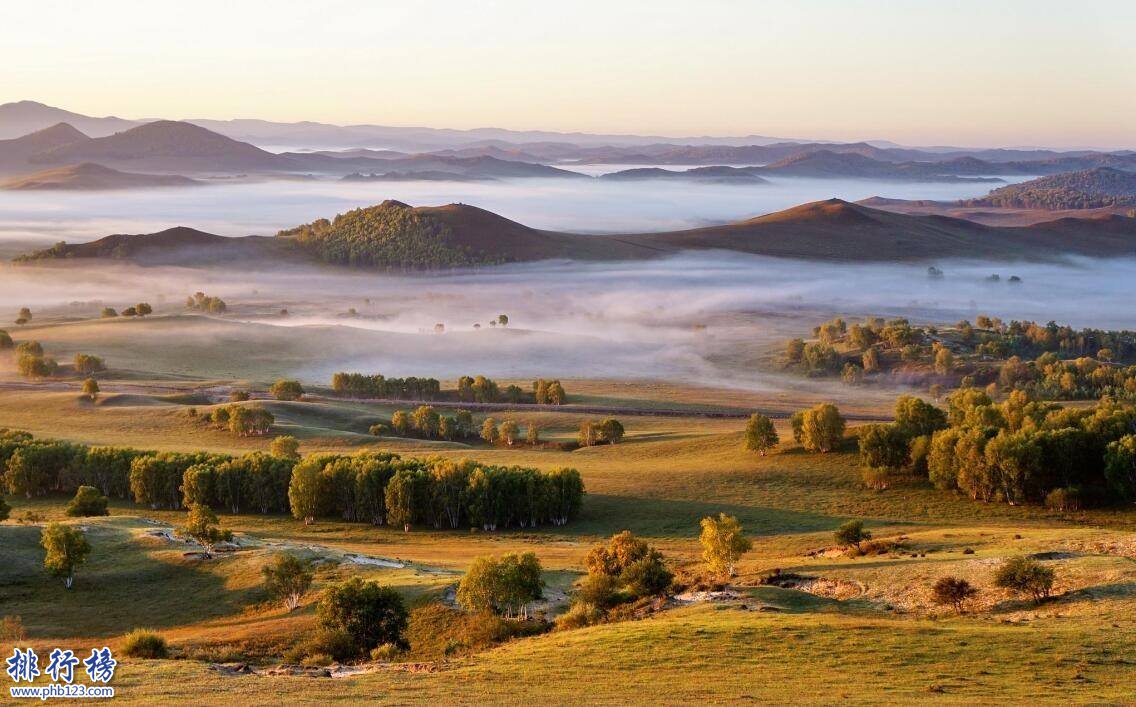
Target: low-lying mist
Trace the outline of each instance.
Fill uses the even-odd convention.
[[[454,202],[474,204],[536,228],[582,232],[639,232],[678,229],[739,220],[787,208],[805,202],[836,197],[854,201],[875,195],[898,198],[957,199],[985,195],[991,184],[957,184],[778,178],[765,185],[737,185],[679,181],[624,182],[576,179],[533,179],[510,181],[462,182],[419,181],[365,183],[313,180],[231,181],[194,189],[159,189],[90,193],[0,191],[0,241],[82,242],[113,233],[147,233],[182,224],[226,236],[270,235],[284,228],[392,198],[416,205],[436,205]]]
[[[144,300],[154,305],[157,315],[185,313],[184,297],[198,290],[224,298],[231,310],[215,323],[220,340],[248,340],[243,348],[268,361],[277,355],[294,363],[294,373],[312,382],[325,382],[335,369],[451,378],[467,372],[506,377],[672,378],[696,385],[723,384],[757,389],[777,385],[776,377],[758,373],[757,364],[785,339],[808,334],[813,325],[832,316],[905,316],[920,322],[952,322],[982,314],[1008,319],[1054,320],[1080,327],[1136,328],[1136,312],[1130,307],[1136,288],[1136,259],[1070,260],[1064,264],[939,262],[944,278],[929,279],[926,264],[855,264],[816,263],[702,251],[646,262],[608,263],[547,262],[426,275],[401,275],[320,268],[261,269],[198,269],[81,262],[7,266],[0,270],[0,300],[13,318],[18,307],[31,306],[38,319],[96,317],[101,305],[122,307]],[[131,327],[116,326],[88,335],[90,353],[99,353],[100,336],[130,336]],[[508,328],[488,326],[501,313],[509,316]],[[303,354],[284,355],[288,347],[302,347]]]

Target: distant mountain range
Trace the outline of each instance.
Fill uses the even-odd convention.
[[[36,124],[34,116],[69,117],[101,131],[128,126],[107,136],[92,137],[72,123],[55,123],[0,143],[0,176],[32,175],[49,169],[90,163],[122,172],[206,176],[311,174],[355,180],[470,180],[536,178],[587,179],[569,168],[581,163],[697,166],[691,169],[635,168],[604,176],[606,180],[670,179],[759,185],[767,177],[839,178],[935,182],[996,181],[999,175],[1043,175],[1100,168],[1136,172],[1136,153],[983,150],[964,152],[932,152],[860,143],[841,144],[791,143],[736,145],[682,145],[664,144],[591,146],[559,142],[489,143],[414,153],[358,147],[338,152],[328,150],[274,153],[191,122],[161,120],[136,124],[116,118],[88,118],[37,104],[0,105],[0,135],[13,125],[25,128]]]
[[[1026,227],[994,227],[942,216],[917,216],[888,212],[832,198],[732,224],[672,232],[602,236],[540,231],[471,205],[455,204],[438,207],[413,207],[394,200],[283,231],[276,237],[225,238],[182,227],[154,234],[111,236],[88,244],[61,244],[23,258],[29,260],[85,258],[126,258],[147,262],[213,262],[230,264],[246,258],[251,266],[270,267],[276,263],[304,261],[373,268],[428,269],[556,259],[599,260],[643,259],[690,250],[721,250],[797,259],[843,261],[924,261],[951,258],[1049,259],[1071,254],[1107,257],[1136,255],[1136,219],[1113,215],[1089,219],[1065,218]]]

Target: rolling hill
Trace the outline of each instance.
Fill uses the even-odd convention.
[[[1017,208],[1034,208],[1054,210],[1073,209],[1090,209],[1117,206],[1136,205],[1136,173],[1105,167],[1092,169],[1047,176],[993,190],[985,197],[963,201],[967,206],[987,206]]]
[[[854,152],[838,152],[825,149],[797,153],[759,169],[763,174],[816,178],[864,178],[888,180],[953,182],[1002,181],[991,177],[961,176],[950,171],[955,166],[963,166],[959,163],[909,162],[888,162]],[[970,174],[990,174],[997,171],[991,164],[984,172],[977,172],[985,163],[971,159],[963,163]]]
[[[287,168],[287,160],[248,144],[239,142],[189,123],[157,120],[110,136],[65,144],[32,156],[28,161],[39,164],[67,164],[85,162],[95,162],[106,166],[145,169],[157,172],[244,171],[277,170]]]
[[[89,191],[192,186],[202,184],[195,180],[176,175],[160,175],[123,172],[92,163],[83,164],[54,168],[0,182],[0,189],[17,191],[50,190]]]
[[[1047,260],[1069,255],[1112,257],[1136,255],[1136,219],[1113,214],[1090,218],[1067,218],[1024,226],[991,226],[940,215],[910,215],[830,199],[735,223],[671,232],[618,235],[586,235],[537,230],[477,207],[461,204],[418,208],[392,200],[279,232],[276,237],[225,238],[182,227],[155,234],[109,236],[89,244],[56,246],[21,258],[27,260],[66,258],[135,258],[144,253],[148,262],[228,262],[248,258],[267,267],[275,262],[303,260],[355,267],[421,270],[559,259],[598,261],[652,258],[687,250],[720,250],[794,259],[857,262],[896,262],[964,258]]]
[[[182,226],[148,234],[113,234],[88,243],[70,244],[61,241],[50,248],[28,254],[14,259],[18,262],[84,259],[110,259],[157,265],[176,264],[202,265],[242,263],[269,266],[290,260],[303,259],[299,254],[291,252],[289,245],[267,237],[252,236],[233,238],[216,235]]]
[[[9,140],[0,140],[0,173],[26,173],[34,167],[29,160],[36,155],[66,146],[81,143],[92,139],[67,123],[60,123],[47,128]]]

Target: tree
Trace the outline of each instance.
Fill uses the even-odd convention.
[[[279,379],[271,387],[269,392],[275,399],[283,401],[295,401],[300,400],[303,396],[305,391],[299,381],[284,379]]]
[[[950,350],[945,347],[940,347],[936,352],[934,362],[934,368],[937,373],[946,375],[951,372],[955,367],[954,356]]]
[[[501,423],[499,427],[499,439],[505,442],[507,445],[512,446],[515,442],[519,433],[519,428],[516,422],[512,420],[506,420]]]
[[[31,310],[27,307],[23,307],[19,309],[17,317],[17,323],[22,324],[32,320],[33,316]]]
[[[786,341],[785,354],[786,362],[792,364],[797,364],[802,362],[805,344],[802,339],[797,338]]]
[[[293,468],[288,490],[288,499],[293,516],[297,519],[303,520],[305,525],[311,524],[318,516],[322,515],[325,505],[325,479],[321,472],[326,462],[324,458],[310,455]]]
[[[526,435],[526,443],[531,446],[535,446],[541,443],[539,425],[535,422],[530,422],[527,428]]]
[[[843,546],[853,546],[859,549],[862,542],[871,539],[872,534],[864,528],[863,520],[849,520],[841,525],[834,533],[835,542]]]
[[[438,436],[438,432],[440,419],[439,415],[432,406],[419,406],[413,413],[412,417],[415,428],[420,435],[426,438],[434,438]]]
[[[909,437],[915,437],[932,434],[947,427],[947,418],[945,412],[917,397],[905,395],[898,398],[895,405],[895,424],[902,433]]]
[[[801,422],[801,441],[807,451],[826,453],[837,447],[843,438],[845,427],[845,422],[835,405],[828,403],[823,403],[805,412]]]
[[[1006,560],[997,570],[994,579],[995,586],[1013,591],[1017,593],[1031,595],[1035,603],[1039,604],[1050,596],[1055,578],[1055,573],[1053,569],[1043,566],[1040,562],[1024,556],[1020,556]]]
[[[231,402],[245,402],[251,400],[251,395],[248,390],[235,388],[230,391],[229,398]]]
[[[45,551],[44,566],[53,576],[62,577],[66,588],[72,588],[75,569],[86,561],[91,551],[90,545],[82,531],[76,528],[58,523],[50,523],[43,530],[41,536],[41,544]]]
[[[578,444],[582,447],[588,447],[596,445],[601,437],[602,433],[597,423],[593,421],[585,421],[581,423],[578,433]]]
[[[78,353],[74,359],[74,366],[75,372],[81,375],[88,375],[104,371],[106,370],[105,362],[100,357],[88,354]]]
[[[407,436],[412,428],[413,424],[410,416],[406,411],[400,410],[396,410],[392,415],[390,428],[399,436]]]
[[[519,613],[527,617],[527,605],[541,598],[544,584],[541,575],[541,566],[535,554],[531,553],[507,554],[501,558],[485,557],[476,558],[460,582],[457,591],[457,601],[465,610],[500,613],[510,616]]]
[[[87,378],[83,383],[82,388],[82,392],[89,400],[94,401],[96,400],[100,392],[99,386],[97,380],[93,378]]]
[[[0,492],[0,522],[7,520],[10,514],[11,508],[7,503],[4,498],[2,492]]]
[[[267,594],[274,599],[282,600],[289,611],[295,610],[299,605],[300,600],[312,583],[313,577],[310,564],[291,554],[282,553],[277,555],[273,563],[263,568],[264,583]]]
[[[388,524],[403,526],[404,532],[409,532],[413,523],[422,516],[426,502],[426,479],[421,472],[404,469],[396,472],[387,484],[385,491],[385,500]]]
[[[594,545],[585,558],[585,565],[590,575],[604,575],[615,578],[616,582],[630,598],[661,594],[669,588],[673,580],[673,574],[666,566],[661,553],[628,531],[623,531],[611,537],[607,544]]]
[[[384,644],[391,644],[404,648],[409,647],[403,635],[408,623],[408,614],[400,594],[392,588],[373,582],[364,582],[361,578],[355,577],[345,582],[331,587],[324,591],[317,607],[318,622],[325,629],[346,632],[352,639],[358,654],[367,654],[373,649]]]
[[[121,312],[122,317],[134,317],[139,315],[135,306],[130,306],[125,308]]]
[[[489,417],[484,420],[481,430],[480,435],[483,440],[490,444],[494,444],[499,440],[500,436],[496,421],[491,417]]]
[[[772,421],[768,417],[754,412],[748,420],[745,431],[745,449],[752,451],[757,451],[760,455],[765,456],[767,450],[776,446],[779,442],[779,438]]]
[[[143,317],[151,314],[153,311],[152,307],[148,303],[142,302],[135,305],[135,309],[138,316]]]
[[[613,445],[621,441],[624,435],[624,428],[620,422],[613,418],[609,418],[602,420],[599,424],[600,436],[600,440]]]
[[[4,330],[0,330],[0,350],[5,350],[14,348],[15,344],[12,338],[8,332]]]
[[[100,314],[101,318],[115,318],[119,316],[117,311],[111,307],[105,307],[101,309]]]
[[[1106,449],[1104,477],[1107,482],[1121,497],[1130,500],[1136,497],[1136,435],[1128,434],[1109,444]]]
[[[752,541],[743,534],[741,526],[736,517],[720,513],[718,517],[706,517],[701,520],[700,543],[702,547],[702,559],[713,574],[726,577],[734,577],[736,564],[740,556],[752,548]]]
[[[932,588],[932,598],[935,603],[953,606],[958,614],[963,614],[964,603],[978,594],[978,590],[964,579],[946,576],[936,581]]]
[[[874,424],[859,428],[858,443],[861,463],[865,468],[882,472],[897,472],[906,467],[909,461],[909,440],[896,424]],[[882,477],[873,476],[874,483],[868,485],[878,488],[886,487],[886,475]]]
[[[270,454],[275,457],[286,459],[294,460],[299,458],[299,442],[294,436],[288,435],[281,435],[274,438],[270,445]]]
[[[66,515],[74,517],[103,516],[108,515],[107,505],[108,498],[102,495],[97,488],[91,486],[83,485],[78,488],[75,496],[65,509]]]
[[[233,532],[219,528],[217,515],[206,505],[201,503],[196,503],[190,506],[186,524],[181,530],[183,534],[197,542],[203,548],[205,559],[210,559],[217,543],[231,540]]]
[[[261,436],[267,434],[275,420],[271,412],[259,405],[240,406],[235,404],[229,406],[228,428],[233,434],[241,437],[250,436]]]
[[[509,317],[504,314],[499,314],[497,318],[497,322],[504,327],[508,325],[509,321]]]

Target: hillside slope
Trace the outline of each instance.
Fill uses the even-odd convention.
[[[34,167],[28,161],[36,155],[69,145],[76,144],[91,140],[88,136],[66,123],[60,123],[47,128],[9,140],[0,140],[0,172],[9,173],[26,173]]]
[[[622,237],[625,242],[674,249],[718,249],[789,258],[853,261],[896,261],[959,257],[1035,258],[1068,254],[1107,256],[1136,254],[1136,219],[1119,218],[1115,221],[1073,219],[1058,228],[1048,224],[1017,228],[999,228],[943,216],[915,216],[878,210],[835,199],[811,203],[734,224],[674,232],[642,234]]]
[[[84,163],[50,169],[0,182],[0,189],[21,191],[40,190],[55,190],[88,191],[164,187],[194,186],[201,183],[186,177],[175,175],[159,175],[123,172],[92,163]]]
[[[1036,208],[1053,210],[1070,209],[1088,209],[1121,206],[1136,205],[1136,173],[1107,167],[1099,167],[1092,169],[1065,173],[1039,178],[993,190],[985,197],[963,201],[967,206],[989,206],[1015,208]]]

